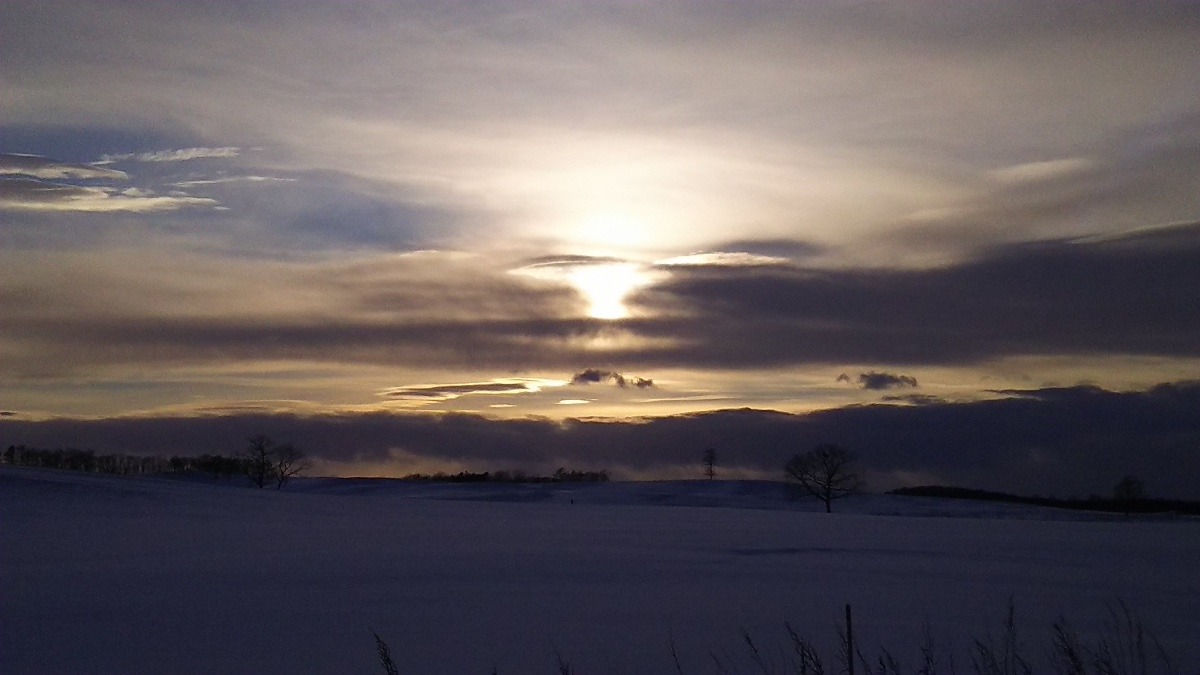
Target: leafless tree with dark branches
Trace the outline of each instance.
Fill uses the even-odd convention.
[[[281,489],[287,481],[311,467],[311,463],[301,451],[291,444],[285,444],[276,447],[273,454],[274,458],[274,476],[277,489]]]
[[[247,447],[240,455],[248,475],[255,486],[263,489],[269,483],[274,482],[277,489],[281,489],[287,481],[311,467],[311,463],[300,450],[290,444],[277,445],[266,435],[255,435],[247,439]]]
[[[242,452],[241,457],[245,463],[246,471],[255,486],[262,488],[273,479],[274,462],[273,457],[274,445],[270,438],[264,435],[257,435],[247,438],[247,448]]]
[[[841,446],[833,444],[823,444],[806,453],[794,455],[785,466],[785,478],[796,484],[804,494],[817,498],[823,502],[827,513],[832,512],[832,501],[860,492],[864,486],[858,469],[855,455]]]

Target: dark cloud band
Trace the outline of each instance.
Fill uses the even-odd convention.
[[[1105,495],[1124,474],[1141,476],[1152,496],[1197,499],[1200,491],[1193,478],[1200,470],[1200,416],[1200,383],[1166,384],[1140,392],[1114,392],[1088,386],[1011,392],[999,399],[960,403],[929,400],[900,405],[859,406],[800,415],[745,409],[630,420],[496,419],[473,414],[373,413],[308,415],[232,413],[223,416],[29,420],[0,417],[0,443],[47,447],[91,448],[97,451],[169,455],[237,452],[246,436],[261,433],[296,443],[317,459],[352,466],[355,462],[388,463],[394,455],[482,469],[519,468],[548,471],[563,465],[606,469],[618,476],[676,475],[690,467],[699,473],[704,448],[718,448],[724,467],[778,478],[788,456],[823,442],[840,443],[860,453],[878,489],[916,480],[1022,493],[1067,496]],[[394,473],[403,474],[406,466],[397,464]]]

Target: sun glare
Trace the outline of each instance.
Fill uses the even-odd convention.
[[[574,267],[567,274],[567,281],[585,297],[588,303],[588,314],[591,318],[610,320],[626,318],[631,314],[625,302],[626,298],[634,291],[653,282],[653,277],[642,269],[642,266],[632,263],[607,263]]]
[[[598,258],[584,261],[572,260],[537,264],[515,270],[513,272],[568,285],[580,294],[587,304],[586,315],[592,318],[607,320],[617,320],[632,316],[626,301],[633,292],[652,283],[661,277],[661,273],[656,273],[643,264],[632,262],[604,260]]]
[[[651,229],[646,227],[642,219],[627,213],[596,213],[582,219],[569,236],[569,240],[575,244],[596,252],[600,255],[626,255],[646,247],[649,243],[648,239],[653,233]]]

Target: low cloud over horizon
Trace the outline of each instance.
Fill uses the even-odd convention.
[[[1200,382],[1181,382],[1139,391],[1116,392],[1087,386],[1010,391],[1002,398],[970,402],[927,401],[915,404],[857,406],[800,414],[748,409],[732,409],[628,420],[523,418],[503,419],[467,413],[376,412],[313,414],[232,413],[224,415],[29,420],[0,418],[0,437],[4,444],[44,448],[72,447],[106,453],[174,455],[233,454],[242,450],[248,436],[260,434],[301,447],[324,471],[338,475],[404,475],[415,471],[518,470],[548,473],[559,467],[609,471],[619,479],[702,478],[703,449],[716,448],[719,477],[780,479],[788,456],[831,441],[857,452],[874,491],[905,485],[938,484],[1064,497],[1108,494],[1121,477],[1132,474],[1145,482],[1149,497],[1200,499],[1200,490],[1192,479],[1200,466],[1192,441],[1200,431]]]

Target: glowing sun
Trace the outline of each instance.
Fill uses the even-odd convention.
[[[517,273],[567,284],[580,294],[587,304],[586,315],[592,318],[607,320],[616,320],[629,317],[631,313],[626,301],[633,292],[654,282],[662,276],[639,263],[599,258],[582,260],[574,259],[537,264],[515,270]]]
[[[623,319],[631,315],[625,300],[632,292],[651,283],[655,278],[636,263],[604,263],[599,264],[575,266],[566,273],[566,280],[585,297],[588,303],[588,315],[593,318],[609,320]]]

